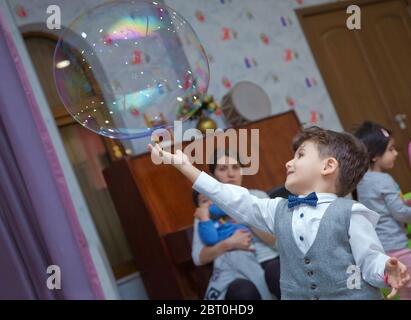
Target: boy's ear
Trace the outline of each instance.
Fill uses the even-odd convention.
[[[322,175],[328,175],[333,174],[337,170],[339,165],[337,160],[334,157],[324,158],[323,164]]]

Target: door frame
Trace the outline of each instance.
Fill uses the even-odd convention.
[[[347,7],[351,5],[358,5],[359,7],[367,5],[382,3],[386,3],[395,0],[352,0],[350,1],[341,1],[323,4],[316,5],[300,8],[295,9],[296,14],[300,25],[311,53],[314,59],[315,64],[322,78],[323,78],[324,84],[332,102],[334,108],[337,114],[343,128],[347,125],[343,123],[343,120],[340,116],[339,109],[338,105],[334,102],[333,98],[330,93],[327,82],[324,77],[321,69],[318,62],[317,52],[314,50],[310,40],[310,35],[307,31],[307,26],[304,22],[304,19],[311,16],[329,13],[335,11],[340,11]],[[402,1],[407,7],[411,18],[411,0],[398,0],[396,1]]]
[[[50,106],[50,111],[53,117],[58,128],[76,123],[80,124],[72,117],[63,104],[58,106]],[[103,136],[102,137],[111,161],[113,162],[118,160],[126,156],[125,148],[124,147],[120,140],[111,139]],[[57,43],[59,39],[57,35],[43,31],[30,30],[21,32],[23,40],[33,37],[39,38],[43,38]],[[86,75],[94,91],[98,93],[101,91],[93,75],[86,73]]]
[[[326,14],[330,14],[337,11],[342,12],[350,5],[357,5],[364,8],[371,5],[376,5],[393,3],[393,1],[400,4],[404,4],[411,19],[411,0],[351,0],[353,1],[344,1],[317,5],[304,8],[296,9],[295,12],[298,18],[306,40],[318,70],[323,79],[327,91],[337,114],[344,129],[350,131],[354,129],[348,118],[343,116],[344,112],[343,108],[339,102],[335,95],[331,95],[332,91],[332,87],[330,83],[328,75],[325,69],[329,64],[320,59],[320,52],[317,48],[315,37],[311,31],[310,26],[307,22],[308,18],[316,16],[320,17]],[[389,126],[394,128],[392,122],[391,111],[389,107],[387,107],[387,101],[382,95],[381,100],[384,107],[382,111],[387,117],[387,121],[389,121]],[[346,21],[337,21],[338,25],[342,25]],[[389,170],[390,173],[398,176],[399,171],[392,173]],[[401,138],[402,143],[409,143]],[[410,188],[408,182],[406,188]],[[408,158],[405,151],[404,156]],[[396,125],[395,130],[399,130]],[[379,84],[377,80],[375,84]],[[405,185],[401,186],[405,189]],[[383,123],[381,125],[388,125]],[[327,80],[325,77],[327,74]]]

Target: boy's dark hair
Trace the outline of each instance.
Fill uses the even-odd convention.
[[[231,151],[231,150],[226,148],[222,148],[220,149],[216,149],[211,156],[208,166],[209,171],[213,176],[216,170],[217,162],[220,158],[224,156],[232,158],[236,160],[240,166],[242,166],[238,152]]]
[[[391,137],[391,131],[385,128],[378,124],[374,123],[370,121],[364,121],[357,129],[354,134],[354,135],[364,143],[367,148],[369,157],[369,165],[373,165],[373,159],[378,156],[382,156],[384,154]]]
[[[351,134],[343,132],[342,133],[324,129],[314,126],[304,130],[295,137],[293,143],[293,148],[295,152],[305,141],[311,141],[317,144],[320,157],[334,157],[337,161],[339,165],[339,174],[336,187],[338,196],[344,196],[353,191],[358,183],[362,178],[367,170],[369,161],[366,148],[362,142],[357,139]]]
[[[195,190],[193,190],[192,194],[192,198],[194,203],[197,208],[199,207],[199,192]]]

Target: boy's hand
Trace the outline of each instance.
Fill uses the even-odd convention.
[[[160,145],[156,143],[155,146],[154,146],[150,144],[149,143],[148,148],[151,153],[152,159],[157,163],[171,164],[177,166],[185,164],[191,164],[188,157],[181,150],[177,150],[175,154],[173,154],[162,149]]]
[[[151,153],[151,158],[154,163],[158,164],[162,163],[167,164],[171,164],[175,167],[188,178],[191,182],[195,182],[195,181],[201,173],[201,171],[192,165],[187,155],[184,154],[181,150],[177,150],[175,154],[163,150],[159,144],[153,146],[149,143],[148,148]]]
[[[392,288],[391,292],[387,297],[387,299],[392,299],[398,292],[398,290],[409,282],[411,278],[407,271],[407,267],[403,264],[396,258],[390,258],[386,263],[385,267],[385,271],[386,281]]]
[[[201,206],[196,209],[194,216],[200,220],[201,221],[206,221],[210,219],[209,207],[210,203],[211,202],[207,202],[200,205]]]

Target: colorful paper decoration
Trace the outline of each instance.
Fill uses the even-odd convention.
[[[290,49],[285,49],[284,56],[285,63],[286,62],[292,61],[295,57],[296,60],[298,58],[298,54],[297,52]]]
[[[318,113],[315,111],[311,111],[310,116],[310,124],[312,125],[316,125],[318,122]]]
[[[321,125],[320,122],[322,122],[324,118],[323,114],[317,111],[311,111],[310,114],[310,121],[309,121],[311,125]]]
[[[269,43],[269,38],[266,34],[262,33],[260,34],[260,38],[264,44],[268,45]]]
[[[231,29],[226,27],[223,27],[222,31],[223,33],[222,40],[225,41],[230,40],[231,38]]]
[[[295,102],[293,98],[288,96],[287,95],[286,100],[287,103],[290,108],[294,108],[295,106]]]
[[[254,58],[250,59],[246,57],[245,57],[244,61],[247,68],[252,68],[250,67],[256,66],[258,65],[256,60]]]
[[[306,77],[305,80],[305,82],[308,88],[310,88],[317,85],[317,80],[316,82],[315,78],[310,78]]]
[[[195,13],[195,15],[198,20],[199,21],[203,23],[205,20],[205,16],[202,11],[198,10]]]
[[[291,26],[292,24],[292,19],[290,17],[286,17],[282,16],[280,18],[281,23],[283,27]]]
[[[223,41],[227,41],[232,39],[233,38],[237,38],[237,33],[236,31],[232,29],[227,27],[223,27],[222,30],[222,38],[221,38]]]
[[[16,5],[15,9],[16,13],[19,17],[23,18],[27,17],[27,13],[25,9],[22,5]]]
[[[230,80],[226,77],[223,77],[222,80],[222,82],[224,86],[226,89],[230,89],[232,85]]]

